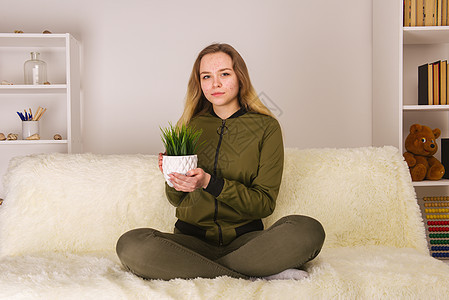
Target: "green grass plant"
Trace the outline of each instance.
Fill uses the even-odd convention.
[[[197,130],[190,126],[184,124],[180,127],[174,126],[169,122],[169,126],[165,128],[160,128],[162,133],[161,137],[166,150],[166,155],[171,156],[178,156],[195,155],[200,145],[198,143],[202,130]]]

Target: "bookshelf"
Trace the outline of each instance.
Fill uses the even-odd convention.
[[[14,84],[12,85],[0,85],[0,131],[6,135],[10,133],[15,133],[19,135],[19,139],[14,141],[0,141],[0,178],[5,173],[10,159],[15,156],[43,153],[59,152],[64,153],[81,153],[80,94],[80,67],[79,44],[77,40],[69,34],[26,34],[0,33],[0,81],[5,80]],[[29,59],[32,50],[41,53],[41,59],[47,63],[47,78],[51,85],[25,85],[23,75],[23,63]],[[38,106],[47,108],[47,112],[40,121],[40,140],[21,140],[21,121],[15,112],[30,108],[35,112]],[[62,140],[53,140],[54,133],[62,135]],[[0,198],[4,197],[3,187],[0,180]]]
[[[417,88],[418,65],[444,59],[449,59],[449,26],[404,27],[402,21],[403,1],[395,1],[382,0],[373,2],[373,146],[392,145],[400,149],[401,153],[405,152],[404,145],[405,139],[408,134],[410,126],[415,123],[426,125],[432,128],[437,127],[441,129],[443,138],[449,137],[449,105],[418,105]],[[414,182],[414,187],[449,186],[449,180]],[[441,160],[441,154],[438,150],[436,157]],[[441,146],[441,142],[438,138],[439,146]]]
[[[418,66],[440,60],[449,59],[449,26],[403,27],[403,0],[375,0],[373,4],[373,142],[373,146],[391,145],[397,147],[403,154],[405,139],[408,135],[410,126],[415,123],[426,125],[432,128],[440,128],[442,132],[441,137],[449,138],[449,105],[418,105]],[[423,203],[423,197],[434,196],[449,196],[449,180],[443,179],[438,181],[429,181],[413,182],[417,198],[422,211]],[[439,149],[435,157],[441,160],[441,153]],[[437,141],[441,150],[441,138]],[[423,217],[426,222],[425,213]]]

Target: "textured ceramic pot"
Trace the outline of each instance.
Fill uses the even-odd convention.
[[[188,171],[196,168],[197,166],[197,155],[190,155],[188,156],[163,156],[162,164],[163,172],[165,178],[167,183],[171,187],[173,187],[172,183],[169,181],[169,177],[168,175],[174,172],[179,173],[185,175]]]

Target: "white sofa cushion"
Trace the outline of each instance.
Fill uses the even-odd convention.
[[[428,253],[424,224],[406,163],[396,147],[366,147],[347,149],[310,149],[304,150],[286,149],[284,174],[278,202],[274,213],[267,220],[268,225],[283,216],[293,213],[309,215],[319,220],[324,226],[326,234],[325,248],[348,247],[366,245],[379,245],[415,248],[424,253]]]
[[[95,251],[114,251],[117,238],[129,229],[140,227],[149,227],[171,232],[175,222],[174,209],[167,201],[164,194],[164,179],[157,166],[157,157],[150,155],[45,154],[14,158],[5,177],[6,198],[0,209],[0,256],[49,251],[69,251],[75,253]],[[284,174],[276,209],[273,215],[264,221],[267,227],[282,216],[290,214],[307,214],[317,219],[323,224],[327,235],[324,247],[329,248],[365,245],[379,245],[414,248],[424,253],[427,249],[423,224],[405,163],[396,149],[392,147],[378,148],[368,148],[350,149],[312,149],[306,150],[286,149]]]
[[[143,227],[152,227],[162,230],[172,230],[175,220],[174,209],[165,198],[163,177],[157,168],[156,156],[142,155],[45,154],[14,158],[11,162],[5,179],[6,193],[5,201],[0,208],[0,255],[11,255],[47,251],[87,252],[92,251],[114,251],[117,239],[123,233],[132,228]]]

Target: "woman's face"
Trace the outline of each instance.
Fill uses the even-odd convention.
[[[202,90],[207,100],[211,102],[214,107],[227,108],[234,108],[238,106],[238,102],[239,84],[237,76],[234,71],[232,59],[229,55],[221,52],[204,55],[200,62],[200,81]]]

